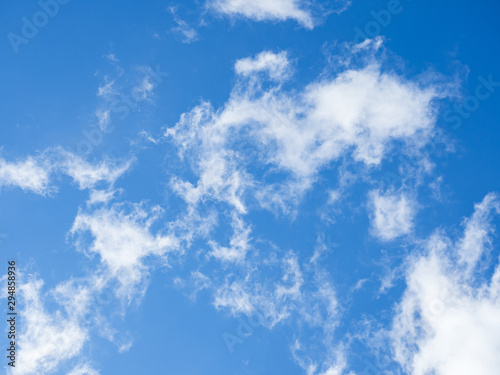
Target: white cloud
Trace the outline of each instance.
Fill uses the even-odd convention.
[[[471,218],[465,220],[465,229],[464,236],[458,244],[457,250],[459,258],[459,263],[466,268],[465,273],[470,276],[480,261],[481,256],[485,255],[491,243],[491,239],[487,234],[494,230],[490,223],[492,210],[500,214],[500,204],[495,194],[488,194],[481,203],[475,205],[475,211]]]
[[[331,351],[329,360],[322,370],[319,365],[306,356],[305,357],[303,352],[307,350],[299,340],[296,340],[292,346],[292,353],[297,363],[306,371],[307,375],[357,375],[352,372],[346,373],[347,363],[345,348],[342,344],[336,349]]]
[[[386,241],[392,240],[398,237],[409,234],[412,231],[415,212],[415,203],[409,197],[402,193],[387,192],[383,193],[379,190],[375,190],[370,192],[370,215],[373,234],[380,239]]]
[[[142,284],[143,288],[139,290],[134,290],[145,278],[148,274],[148,268],[144,262],[149,256],[162,257],[177,247],[177,240],[172,236],[159,233],[155,234],[151,233],[151,226],[161,217],[162,211],[158,205],[148,210],[139,204],[133,204],[129,206],[122,204],[115,204],[109,208],[101,208],[88,213],[80,212],[75,219],[71,231],[73,235],[82,234],[89,232],[94,240],[87,246],[81,237],[78,243],[78,247],[87,254],[98,254],[102,263],[106,268],[106,274],[120,283],[118,297],[127,297],[129,302],[135,293],[144,293],[146,285]]]
[[[133,344],[133,342],[131,341],[127,341],[129,342],[122,343],[119,347],[118,349],[119,353],[124,353],[128,351],[132,348]]]
[[[217,293],[214,299],[214,305],[217,309],[224,308],[229,308],[233,315],[237,315],[242,313],[249,315],[254,312],[256,308],[252,299],[252,294],[244,290],[244,286],[238,282],[233,282],[231,283],[226,283],[223,287],[218,289]]]
[[[171,181],[173,189],[191,205],[196,205],[204,199],[208,198],[229,203],[241,213],[245,213],[246,209],[242,201],[242,195],[249,182],[245,171],[239,170],[236,162],[231,160],[232,151],[224,148],[226,134],[217,134],[219,130],[204,126],[212,112],[211,107],[207,104],[203,104],[186,114],[182,115],[180,120],[175,127],[167,130],[166,135],[171,136],[179,146],[181,156],[186,152],[194,151],[195,165],[200,176],[197,186],[193,186],[190,182],[175,178]]]
[[[60,149],[59,151],[62,156],[62,160],[60,161],[59,168],[76,182],[81,190],[93,188],[98,182],[104,182],[112,186],[116,181],[120,177],[130,168],[135,159],[130,159],[120,164],[112,160],[104,160],[99,163],[92,164],[80,157]]]
[[[198,32],[193,28],[185,21],[176,17],[175,20],[177,26],[172,28],[171,27],[171,31],[181,36],[183,43],[189,44],[194,42],[198,40],[199,36],[198,37]]]
[[[231,17],[244,17],[258,21],[277,21],[294,20],[307,29],[312,29],[317,22],[312,13],[319,11],[325,14],[329,13],[333,11],[339,12],[343,11],[348,3],[347,1],[342,1],[340,6],[337,10],[323,8],[317,4],[313,5],[311,1],[307,0],[256,0],[252,1],[238,0],[209,0],[207,5],[216,11]],[[332,2],[328,6],[332,8]]]
[[[235,65],[235,70],[237,74],[245,77],[254,76],[260,72],[266,72],[272,80],[280,81],[286,79],[291,73],[290,61],[288,60],[286,52],[281,52],[276,54],[269,51],[263,51],[253,58],[244,58],[237,61]]]
[[[49,373],[58,367],[62,362],[80,355],[84,345],[88,338],[88,331],[81,318],[81,312],[87,308],[89,296],[84,289],[67,301],[65,312],[59,310],[54,313],[49,313],[45,309],[41,294],[43,284],[42,280],[32,280],[21,284],[19,290],[23,301],[22,324],[18,327],[21,331],[18,340],[18,362],[12,374],[21,375],[35,375]]]
[[[0,188],[4,186],[14,187],[18,187],[26,191],[30,191],[37,194],[44,195],[52,191],[50,184],[50,177],[52,170],[51,165],[41,158],[26,157],[26,159],[14,162],[9,162],[1,158],[0,159]]]
[[[19,334],[16,341],[19,350],[15,369],[11,369],[9,374],[26,375],[51,374],[66,368],[76,362],[80,363],[68,373],[75,375],[99,375],[86,359],[84,348],[90,338],[91,330],[95,328],[99,335],[111,341],[116,343],[116,332],[110,328],[107,319],[102,313],[106,305],[111,304],[114,293],[114,285],[109,283],[109,278],[103,277],[98,271],[81,278],[68,280],[60,283],[48,291],[43,292],[44,281],[30,275],[27,282],[19,283],[19,293],[22,310],[18,316],[22,317],[17,327]],[[130,345],[130,340],[120,345],[120,347]]]
[[[198,32],[185,21],[177,16],[177,11],[176,7],[170,7],[169,9],[171,14],[173,15],[176,26],[171,28],[170,31],[181,36],[182,42],[188,44],[197,41],[199,37]]]
[[[107,203],[113,199],[116,192],[116,190],[91,190],[89,199],[87,201],[87,205],[89,206],[98,204],[103,203]]]
[[[94,369],[90,364],[86,363],[85,364],[81,364],[77,365],[74,369],[70,371],[67,375],[99,375],[99,372]]]
[[[23,160],[12,162],[0,159],[0,186],[18,187],[26,191],[30,191],[37,194],[45,195],[57,190],[51,185],[53,176],[57,172],[61,172],[71,177],[81,190],[92,188],[101,181],[111,186],[129,169],[134,161],[133,158],[121,163],[115,161],[110,159],[106,159],[100,162],[92,163],[88,162],[84,159],[60,147],[46,149],[40,156],[36,157],[28,156]]]
[[[410,257],[410,265],[406,277],[407,288],[397,309],[390,334],[397,360],[409,374],[416,375],[434,374],[445,375],[464,375],[473,374],[492,375],[497,374],[500,367],[500,357],[497,352],[500,347],[500,270],[497,257],[495,269],[492,279],[486,278],[484,273],[476,274],[471,273],[480,258],[487,253],[493,229],[491,225],[491,212],[498,212],[499,204],[497,196],[489,193],[480,204],[476,205],[474,215],[466,221],[463,237],[455,243],[438,231],[429,239],[424,253]]]

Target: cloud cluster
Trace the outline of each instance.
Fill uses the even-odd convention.
[[[179,179],[173,179],[174,189],[191,205],[207,199],[229,203],[241,213],[246,213],[245,195],[251,194],[265,207],[287,211],[291,209],[290,203],[298,200],[303,193],[311,187],[318,173],[324,168],[346,156],[350,156],[354,162],[370,167],[379,165],[396,141],[410,145],[423,144],[432,135],[436,118],[435,100],[444,95],[440,87],[427,86],[383,70],[380,63],[370,58],[363,67],[346,69],[336,76],[320,78],[306,86],[302,91],[283,89],[282,81],[291,74],[290,63],[286,54],[266,51],[254,57],[240,60],[234,65],[239,78],[226,104],[215,110],[207,101],[184,114],[174,127],[168,128],[164,134],[178,146],[180,155],[189,159],[198,177],[196,184]],[[277,179],[284,182],[270,183],[251,174],[251,170],[258,171],[260,176],[284,175],[288,177]]]
[[[115,182],[133,166],[134,158],[119,162],[108,159],[92,163],[60,148],[48,150],[38,157],[12,162],[0,159],[0,186],[15,186],[39,194],[51,193],[53,174],[60,173],[70,177],[79,190],[89,189],[90,196],[85,207],[80,207],[68,236],[81,252],[98,261],[95,270],[78,283],[61,283],[51,291],[62,310],[51,314],[46,311],[42,302],[40,280],[25,284],[26,320],[22,350],[31,360],[23,364],[26,374],[53,370],[66,360],[79,357],[88,338],[90,328],[85,324],[91,294],[109,286],[122,304],[144,294],[152,262],[167,264],[170,256],[183,255],[196,239],[207,240],[195,254],[197,262],[191,273],[194,295],[203,289],[211,292],[214,306],[237,317],[259,313],[263,325],[270,329],[279,324],[289,324],[299,327],[291,347],[294,359],[308,374],[335,375],[345,374],[348,365],[347,350],[336,335],[342,312],[332,277],[320,264],[321,249],[304,256],[296,249],[283,251],[273,244],[264,251],[250,221],[250,209],[267,209],[275,212],[293,212],[304,194],[311,189],[323,170],[345,159],[363,169],[376,168],[398,147],[424,144],[433,135],[436,118],[435,100],[441,98],[443,90],[384,69],[382,62],[373,57],[367,58],[362,66],[347,66],[334,75],[324,74],[300,89],[287,88],[294,72],[288,53],[265,51],[255,56],[241,59],[234,64],[237,79],[228,99],[219,109],[205,101],[182,115],[176,125],[166,129],[164,135],[177,149],[179,158],[192,168],[192,174],[174,175],[169,187],[185,201],[186,209],[179,217],[166,219],[163,208],[146,203],[112,202],[118,189]],[[430,240],[427,254],[413,256],[407,276],[408,288],[399,307],[391,334],[397,361],[406,369],[416,375],[434,370],[446,375],[458,370],[449,358],[460,357],[463,368],[482,365],[486,375],[497,363],[489,351],[486,360],[478,365],[476,352],[465,353],[453,343],[472,332],[489,346],[498,345],[498,334],[490,336],[480,323],[498,314],[500,272],[497,268],[488,284],[476,276],[490,244],[490,211],[499,210],[496,196],[489,194],[466,223],[465,235],[455,246],[438,234]],[[412,198],[403,192],[374,189],[368,196],[373,235],[386,242],[412,233],[416,207]],[[308,28],[314,24],[299,1],[263,2],[221,1],[216,2],[222,11],[262,19],[295,19]],[[435,308],[436,284],[445,291],[439,296],[446,299],[446,307],[440,314],[428,313],[426,307]],[[213,230],[221,218],[228,219],[232,234],[221,241]],[[98,373],[86,361],[80,361],[69,373],[78,375]],[[111,82],[98,91],[109,105],[117,95]],[[341,199],[342,189],[334,192],[329,186],[330,205]],[[139,89],[148,95],[153,87],[146,78]],[[98,119],[104,128],[110,123],[104,111]],[[439,354],[435,348],[442,345],[450,352]],[[53,334],[60,346],[44,339]],[[470,327],[469,331],[456,329],[461,325]],[[450,248],[456,248],[455,255],[450,255]],[[364,54],[370,43],[364,43]]]
[[[105,274],[108,278],[117,280],[119,284],[117,295],[122,298],[126,297],[129,302],[136,293],[143,293],[147,285],[144,281],[149,269],[143,262],[149,257],[163,257],[169,252],[178,248],[178,241],[174,236],[159,233],[153,234],[150,227],[160,218],[162,212],[161,208],[157,206],[147,209],[140,204],[115,204],[110,207],[102,207],[89,212],[80,211],[74,221],[70,233],[78,239],[78,248],[89,255],[97,254],[101,263],[105,268]],[[88,244],[83,235],[89,233],[92,239]],[[135,289],[140,286],[139,290]]]
[[[86,360],[83,350],[94,328],[103,337],[112,342],[117,341],[115,331],[105,315],[118,306],[126,307],[133,299],[142,295],[147,287],[146,279],[149,274],[150,264],[146,264],[147,258],[154,258],[166,264],[168,253],[178,248],[178,242],[174,236],[153,232],[151,227],[160,217],[163,211],[158,207],[148,207],[144,204],[115,204],[111,205],[107,204],[85,211],[81,209],[77,215],[70,233],[78,248],[90,257],[96,253],[99,257],[97,267],[80,277],[61,282],[47,292],[43,292],[43,280],[29,275],[29,280],[20,284],[19,294],[22,301],[22,324],[19,328],[19,361],[13,374],[31,374],[52,373],[58,369],[65,368],[75,362],[80,362],[68,373],[78,375],[97,375],[98,373]],[[131,341],[118,343],[119,352],[130,349]],[[58,307],[47,311],[48,304]],[[122,303],[109,305],[111,301]]]
[[[255,56],[240,59],[235,64],[237,80],[228,100],[218,109],[206,101],[182,115],[176,125],[166,129],[165,136],[177,147],[179,156],[195,173],[188,179],[178,176],[171,179],[171,188],[186,202],[188,212],[206,212],[210,207],[230,218],[233,232],[228,245],[222,245],[213,239],[208,242],[210,249],[207,259],[220,261],[223,267],[203,271],[203,263],[192,273],[193,295],[202,289],[211,291],[215,308],[227,310],[234,316],[259,314],[268,328],[283,323],[307,326],[309,330],[297,332],[292,352],[297,362],[309,374],[344,374],[347,367],[347,351],[335,334],[341,315],[339,304],[330,275],[318,268],[316,252],[307,263],[300,262],[296,253],[271,252],[263,259],[246,218],[251,209],[260,208],[278,212],[294,212],[304,193],[312,188],[320,173],[333,164],[347,159],[364,170],[376,169],[402,145],[417,149],[434,135],[437,110],[436,101],[444,95],[445,89],[407,78],[385,69],[372,52],[382,46],[378,40],[356,47],[350,52],[364,54],[361,66],[335,66],[336,75],[323,75],[301,89],[286,89],[293,76],[293,64],[286,52],[263,51]],[[368,195],[373,234],[385,242],[411,233],[417,207],[412,197],[404,192],[374,190]]]

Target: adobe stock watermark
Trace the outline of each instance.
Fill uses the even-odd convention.
[[[22,23],[20,34],[12,32],[7,33],[7,37],[15,53],[19,53],[19,47],[24,44],[28,44],[38,33],[40,29],[44,27],[49,23],[50,19],[55,17],[59,13],[61,6],[67,4],[72,0],[39,0],[38,3],[40,10],[36,11],[31,17],[27,17],[23,16],[21,19]]]
[[[500,81],[494,81],[491,73],[486,80],[482,75],[477,78],[479,82],[474,91],[474,95],[471,95],[465,98],[462,105],[456,104],[454,105],[452,110],[448,110],[444,115],[445,121],[448,123],[452,123],[452,129],[456,130],[461,126],[464,119],[468,119],[472,113],[478,110],[480,106],[480,102],[489,99],[491,96],[500,85]]]
[[[304,269],[309,271],[315,266],[320,265],[327,262],[339,247],[339,244],[332,239],[331,235],[326,236],[322,234],[319,238],[319,249],[315,250],[314,254],[304,266]]]
[[[429,320],[433,321],[440,317],[446,310],[451,301],[451,293],[446,287],[440,290],[439,297],[434,298],[430,301],[426,309],[426,312]]]
[[[262,311],[258,310],[251,315],[250,316],[240,317],[237,319],[238,325],[234,333],[227,332],[227,331],[223,333],[222,337],[230,354],[234,353],[236,344],[242,344],[249,337],[253,335],[254,329],[264,326],[265,320],[265,315]]]
[[[379,11],[371,10],[370,13],[373,19],[367,22],[362,29],[356,26],[354,30],[356,33],[354,39],[354,43],[357,44],[361,43],[366,40],[373,38],[380,35],[383,29],[388,26],[391,22],[394,16],[400,14],[404,9],[403,5],[402,5],[400,0],[389,0],[386,6],[386,8]],[[406,0],[411,2],[413,0]]]
[[[119,119],[123,120],[129,116],[130,112],[137,108],[140,103],[141,102],[146,100],[149,92],[159,85],[168,74],[161,71],[158,65],[155,70],[148,66],[144,68],[146,75],[145,79],[148,83],[147,87],[143,84],[134,86],[129,94],[121,94],[119,99],[114,100],[109,107],[109,112],[112,113],[119,114]],[[115,125],[105,125],[104,127],[94,128],[82,131],[84,138],[77,145],[77,151],[80,156],[87,156],[92,153],[93,149],[101,144],[104,139],[104,135],[112,133],[115,129]]]

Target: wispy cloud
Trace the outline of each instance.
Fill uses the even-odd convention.
[[[198,40],[199,38],[198,32],[192,27],[184,20],[180,18],[177,14],[177,9],[174,7],[170,7],[169,9],[174,18],[175,26],[170,29],[171,32],[178,35],[181,39],[183,43],[189,44],[194,42]]]
[[[228,262],[236,262],[244,260],[246,253],[250,248],[249,241],[250,243],[250,237],[251,230],[237,214],[233,214],[232,223],[233,230],[234,232],[230,240],[230,247],[221,246],[214,241],[210,241],[209,243],[212,249],[210,255],[218,259]]]
[[[80,364],[78,365],[67,374],[69,375],[99,375],[100,373],[96,370],[89,364],[87,363],[83,363],[85,364]]]
[[[9,161],[0,158],[0,187],[4,186],[9,187],[18,187],[26,191],[32,192],[36,194],[45,195],[53,193],[57,190],[53,180],[56,173],[62,173],[71,177],[81,190],[93,188],[98,184],[102,182],[110,186],[130,168],[134,160],[133,158],[120,163],[109,158],[95,163],[91,163],[77,155],[60,147],[47,148],[43,153],[35,157],[29,156],[23,160]]]

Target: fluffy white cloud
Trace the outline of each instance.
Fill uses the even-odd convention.
[[[372,231],[375,236],[384,241],[392,240],[398,237],[408,234],[412,231],[415,212],[415,204],[412,199],[408,197],[403,193],[387,192],[383,193],[379,190],[375,190],[370,193],[370,213],[372,225]]]
[[[397,360],[409,374],[416,375],[434,374],[445,375],[464,375],[473,374],[492,375],[497,374],[500,367],[500,357],[498,353],[500,346],[500,266],[495,258],[495,269],[492,278],[485,277],[485,272],[474,272],[480,259],[488,253],[493,229],[491,225],[491,212],[499,212],[499,203],[496,195],[488,194],[480,204],[476,205],[474,214],[465,223],[464,236],[455,243],[440,232],[435,233],[428,241],[423,253],[412,256],[406,278],[407,288],[397,310],[390,335],[392,340]]]
[[[241,0],[217,0],[210,3],[212,7],[219,12],[232,16],[242,16],[260,21],[265,20],[277,20],[282,21],[288,19],[294,19],[306,28],[313,28],[314,25],[312,17],[306,10],[302,9],[300,1],[296,0],[275,0],[271,1],[265,0],[257,0],[252,2]]]
[[[256,0],[252,1],[238,0],[209,0],[207,5],[216,11],[231,17],[241,16],[258,21],[282,21],[290,19],[294,20],[304,27],[310,29],[314,27],[316,22],[313,13],[319,11],[325,14],[329,13],[333,11],[339,12],[343,11],[350,2],[344,1],[330,2],[329,9],[322,7],[317,3],[314,6],[312,1],[306,0]],[[338,8],[333,9],[333,3],[338,3]]]
[[[30,191],[37,194],[45,195],[51,191],[50,185],[51,165],[41,158],[27,157],[25,160],[13,162],[9,162],[0,158],[0,188],[4,186],[18,187],[26,191]]]

